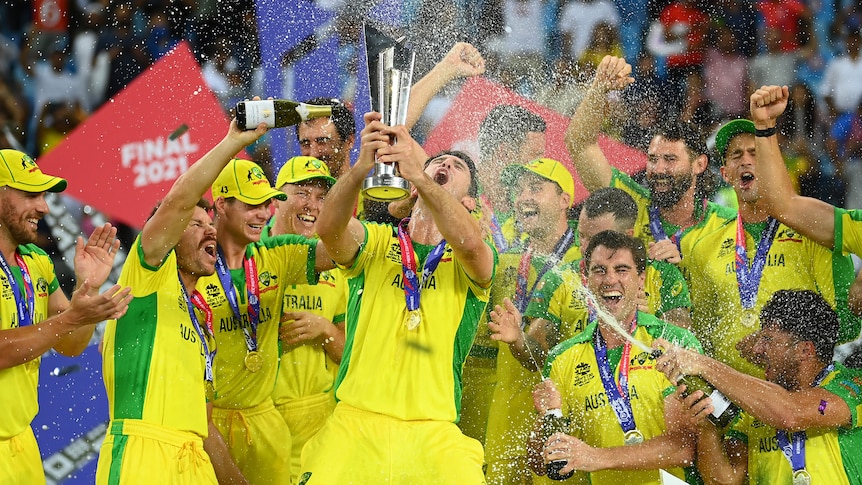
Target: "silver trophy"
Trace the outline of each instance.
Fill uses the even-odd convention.
[[[415,53],[402,44],[403,38],[398,40],[391,39],[367,24],[364,28],[372,108],[382,114],[382,122],[389,126],[402,125],[406,123],[408,105],[415,57]],[[362,194],[369,199],[379,201],[392,201],[407,198],[410,192],[410,183],[399,175],[397,164],[377,162],[373,174],[363,181]]]

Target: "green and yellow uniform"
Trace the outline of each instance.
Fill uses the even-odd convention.
[[[811,476],[811,484],[850,485],[862,485],[862,427],[859,423],[862,410],[862,371],[847,368],[836,362],[835,368],[824,380],[820,387],[836,395],[846,402],[851,412],[851,423],[849,427],[816,429],[806,430],[805,451],[805,469]],[[776,429],[756,419],[747,413],[742,413],[726,432],[728,437],[745,441],[748,446],[748,476],[752,485],[789,485],[793,483],[791,466],[778,444]]]
[[[482,450],[479,443],[463,435],[455,424],[460,416],[461,368],[474,337],[479,319],[487,303],[489,291],[470,279],[447,245],[436,269],[422,284],[419,312],[421,316],[418,326],[411,330],[407,325],[408,315],[403,288],[401,250],[395,227],[363,222],[367,237],[351,267],[343,269],[349,289],[345,347],[336,384],[337,408],[321,430],[303,448],[300,483],[317,484],[348,483],[482,483]],[[420,268],[434,247],[413,243],[417,264]]]
[[[598,325],[591,321],[583,332],[555,347],[548,356],[543,373],[554,382],[562,397],[562,413],[570,422],[569,434],[594,447],[624,447],[624,435],[617,417],[609,402],[599,373],[594,340]],[[651,353],[632,347],[627,385],[635,424],[646,440],[663,434],[666,429],[664,418],[664,401],[676,388],[655,366],[655,360]],[[701,346],[691,332],[660,320],[649,314],[639,312],[633,337],[650,347],[656,338],[664,338],[679,346],[701,351]],[[592,485],[645,484],[661,484],[658,470],[638,471],[605,470],[588,474]],[[608,361],[618,383],[623,346],[607,349]],[[666,470],[682,479],[687,475],[681,467]]]
[[[582,286],[580,265],[583,260],[579,260],[557,271],[548,273],[539,284],[524,315],[529,318],[540,318],[551,322],[556,328],[562,341],[572,337],[584,329],[586,324],[587,310],[580,293]],[[677,308],[691,308],[688,287],[678,268],[668,262],[651,260],[647,263],[644,290],[647,296],[648,312],[661,318],[664,313]]]
[[[212,420],[227,442],[231,455],[246,478],[252,483],[289,483],[291,444],[290,434],[286,423],[274,406],[272,395],[276,382],[279,358],[278,329],[282,313],[283,294],[286,287],[295,284],[315,284],[320,276],[314,271],[316,242],[297,235],[283,235],[249,244],[245,251],[245,258],[251,258],[255,262],[260,296],[260,315],[257,331],[257,345],[263,364],[260,369],[253,371],[246,367],[245,361],[248,351],[244,329],[251,331],[248,304],[247,277],[245,268],[229,269],[234,292],[238,298],[240,315],[235,315],[217,274],[198,279],[196,287],[203,295],[213,312],[215,334],[218,346],[214,367],[216,395],[213,405]]]
[[[862,210],[847,210],[835,207],[835,217],[834,244],[836,252],[840,252],[845,254],[852,253],[862,257]]]
[[[488,415],[485,449],[488,468],[486,474],[489,484],[509,483],[526,470],[526,442],[533,425],[532,389],[541,379],[540,373],[528,371],[515,357],[507,345],[501,345],[497,354],[496,383]],[[506,296],[514,301],[516,291],[519,266],[523,252],[523,248],[514,248],[500,256],[500,269],[492,287],[491,299],[488,308],[493,309],[495,305],[501,305]],[[528,292],[532,289],[538,274],[547,261],[547,255],[534,254],[531,259],[526,287]],[[549,269],[548,274],[580,258],[581,254],[577,245],[573,244],[567,251],[556,266]]]
[[[331,360],[319,343],[307,343],[290,347],[283,343],[278,376],[272,396],[276,408],[281,414],[288,426],[292,440],[291,471],[291,483],[295,482],[299,472],[301,450],[305,443],[320,429],[335,407],[335,400],[332,392],[338,364]],[[284,289],[283,312],[309,312],[323,317],[335,324],[343,324],[346,311],[347,289],[346,281],[339,271],[321,272],[318,285],[290,285]]]
[[[612,167],[612,177],[610,186],[624,190],[635,200],[638,208],[638,216],[636,220],[633,235],[647,245],[655,240],[649,226],[649,209],[651,205],[651,194],[649,189],[637,183],[628,175]],[[685,228],[669,223],[660,217],[661,224],[666,235],[671,236],[681,229],[683,229],[679,237],[678,246],[683,257],[679,267],[691,288],[692,282],[689,276],[690,260],[686,258],[686,240],[697,240],[700,224]],[[736,212],[713,202],[702,203],[698,202],[695,206],[694,221],[702,221],[717,213],[727,217],[735,216]]]
[[[27,484],[45,481],[40,453],[30,425],[38,411],[37,391],[41,358],[36,358],[28,362],[0,370],[0,405],[4,411],[0,416],[0,483]],[[37,324],[47,318],[49,296],[59,288],[52,261],[43,250],[32,244],[18,246],[17,250],[27,266],[33,284],[34,296],[33,323]],[[0,297],[0,331],[18,327],[18,309],[15,296],[4,272],[0,271],[0,282],[2,286]],[[10,263],[10,268],[21,292],[26,290],[19,267]],[[17,296],[18,301],[26,301],[23,294]]]
[[[191,320],[178,273],[175,251],[171,251],[157,268],[145,263],[139,236],[131,248],[118,282],[122,287],[131,287],[133,298],[125,315],[119,319],[108,321],[103,339],[103,375],[109,404],[110,426],[101,448],[97,469],[97,484],[153,483],[180,484],[217,483],[210,459],[203,449],[203,441],[208,434],[204,373],[205,369],[204,345]],[[200,324],[205,326],[205,315],[195,309]]]
[[[742,357],[736,347],[738,342],[761,327],[756,316],[775,291],[782,289],[808,289],[818,292],[839,312],[842,324],[839,341],[844,342],[855,339],[859,333],[859,320],[847,310],[847,293],[854,278],[852,262],[838,251],[832,252],[780,223],[767,256],[754,307],[747,315],[743,313],[735,263],[737,218],[712,213],[702,223],[698,239],[684,242],[684,259],[689,260],[691,297],[693,306],[693,331],[703,343],[708,354],[742,372],[763,378],[763,371]],[[744,224],[748,261],[752,260],[767,222]]]

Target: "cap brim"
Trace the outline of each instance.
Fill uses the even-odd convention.
[[[278,183],[277,187],[280,188],[287,184],[295,184],[306,181],[319,179],[327,182],[328,186],[331,187],[336,183],[336,179],[330,176],[313,174],[305,177],[301,177],[293,180],[288,180]]]
[[[56,193],[63,192],[67,187],[67,180],[60,178],[42,174],[41,176],[34,177],[31,179],[21,180],[8,183],[8,186],[22,191],[31,193],[52,192]]]
[[[261,191],[261,193],[249,194],[237,194],[232,197],[251,205],[258,205],[266,202],[272,199],[277,199],[283,201],[287,199],[287,195],[280,191],[270,188],[270,190]]]
[[[743,133],[750,133],[754,134],[756,130],[753,122],[746,119],[737,119],[724,124],[716,134],[715,141],[716,150],[721,158],[723,159],[725,155],[729,141],[738,134]]]

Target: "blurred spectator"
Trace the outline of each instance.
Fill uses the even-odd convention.
[[[751,61],[749,70],[750,78],[749,93],[764,85],[792,86],[796,81],[795,67],[799,58],[799,51],[782,51],[781,46],[781,33],[776,27],[767,27],[761,31],[764,39],[765,51],[756,55]]]
[[[81,106],[79,102],[63,101],[49,102],[44,105],[39,115],[39,123],[37,129],[37,153],[41,156],[47,153],[60,143],[79,125],[86,119],[87,115]]]
[[[107,54],[103,53],[97,57],[97,49],[100,33],[103,28],[105,19],[104,12],[101,8],[89,7],[82,15],[80,28],[76,31],[72,41],[72,52],[75,66],[79,73],[83,77],[82,81],[85,86],[85,96],[87,101],[84,105],[85,109],[91,111],[103,102],[109,74],[109,66]]]
[[[720,24],[727,26],[731,31],[736,39],[738,52],[749,59],[758,52],[757,33],[757,13],[753,4],[750,0],[724,0],[720,2],[710,3],[710,16]]]
[[[761,0],[756,3],[757,9],[763,19],[763,27],[768,28],[774,28],[781,33],[780,45],[782,51],[793,51],[806,44],[810,39],[810,33],[812,29],[811,14],[809,10],[801,0]]]
[[[593,76],[595,72],[594,67],[573,62],[568,56],[563,56],[554,61],[554,68],[551,75],[551,82],[541,88],[537,94],[536,101],[568,117],[572,116],[576,108],[583,98],[587,83]]]
[[[108,83],[105,94],[106,99],[114,96],[126,86],[151,63],[145,51],[143,39],[135,33],[132,23],[133,11],[130,5],[121,3],[116,6],[112,12],[111,19],[99,38],[96,52],[107,52],[110,67]]]
[[[860,45],[862,41],[859,30],[848,34],[846,40],[846,54],[835,57],[827,65],[820,92],[828,107],[830,116],[833,118],[841,114],[849,114],[856,110],[862,97],[862,57],[860,57]]]
[[[214,43],[209,50],[207,57],[202,66],[202,75],[207,84],[217,97],[226,113],[230,111],[238,101],[247,97],[247,93],[244,89],[242,76],[238,71],[239,64],[237,60],[231,53],[227,38],[223,37]]]
[[[544,21],[544,6],[542,0],[503,0],[503,14],[504,26],[503,33],[488,41],[488,48],[499,57],[499,74],[501,82],[518,92],[531,97],[540,83],[544,82],[546,69],[546,42],[548,30]]]
[[[832,160],[846,184],[844,207],[853,209],[862,208],[862,156],[862,103],[851,113],[840,114],[831,128],[825,144]]]
[[[677,95],[670,98],[672,112],[677,114],[684,103],[685,81],[689,74],[702,71],[709,18],[697,5],[693,0],[675,0],[662,9],[656,22],[651,25],[650,40],[651,51],[655,57],[665,57],[667,79],[670,84],[671,93]]]
[[[607,22],[601,22],[596,24],[587,47],[583,52],[579,60],[580,64],[595,70],[598,66],[604,56],[609,55],[619,57],[623,56],[622,47],[619,41],[616,27]]]
[[[634,74],[636,81],[623,91],[624,104],[630,107],[627,118],[624,122],[621,137],[624,143],[639,149],[645,153],[653,136],[654,129],[666,116],[666,105],[667,87],[666,83],[658,74],[653,56],[644,50],[636,62]]]
[[[748,59],[739,52],[735,36],[732,30],[728,26],[718,25],[710,31],[711,39],[710,46],[706,52],[703,77],[706,90],[706,97],[716,109],[715,115],[720,119],[731,119],[744,117],[749,106],[748,99],[750,93],[748,89]]]
[[[559,21],[559,29],[562,35],[562,54],[576,60],[581,58],[586,49],[594,44],[590,42],[594,37],[597,24],[606,23],[614,27],[618,26],[620,22],[617,10],[613,3],[609,0],[570,0],[563,5]]]
[[[638,59],[643,50],[643,46],[648,23],[648,19],[647,10],[648,2],[643,0],[614,0],[614,3],[617,8],[620,21],[619,28],[621,42],[626,59]]]

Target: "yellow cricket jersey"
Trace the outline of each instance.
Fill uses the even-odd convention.
[[[862,410],[862,371],[846,368],[838,363],[820,386],[844,400],[850,409],[852,418],[850,428],[806,429],[805,454],[805,469],[811,474],[811,484],[847,485],[862,485],[862,428],[859,423]],[[776,429],[758,420],[746,413],[742,413],[726,432],[728,436],[746,442],[748,447],[748,474],[751,485],[792,485],[792,468],[778,444]]]
[[[587,310],[580,292],[582,287],[580,265],[581,259],[556,271],[546,274],[534,293],[524,316],[530,318],[539,318],[550,321],[557,327],[562,341],[572,337],[584,329],[587,318]],[[675,266],[666,262],[650,260],[645,271],[645,291],[647,296],[648,312],[660,318],[665,312],[678,308],[691,308],[688,287],[679,269]]]
[[[526,455],[526,449],[524,445],[533,425],[532,389],[541,379],[539,373],[529,371],[516,359],[507,345],[500,345],[496,367],[496,376],[497,380],[489,412],[485,446],[487,461],[508,459]],[[496,304],[502,305],[503,299],[507,297],[514,301],[516,292],[518,269],[523,249],[515,248],[500,256],[500,270],[492,286],[491,299],[488,308],[493,309]],[[547,256],[535,254],[532,258],[527,283],[527,291],[531,290],[539,272],[545,264]],[[573,244],[556,267],[549,269],[548,274],[580,258],[580,249]]]
[[[612,177],[610,186],[624,190],[635,200],[638,208],[638,214],[634,229],[634,236],[644,242],[645,246],[655,241],[649,226],[649,208],[651,204],[651,195],[649,189],[635,182],[631,177],[615,168],[612,168]],[[681,233],[678,245],[683,258],[678,266],[690,287],[693,283],[689,277],[689,268],[691,261],[686,258],[686,240],[697,240],[701,224],[697,224],[685,229]],[[709,201],[705,206],[699,202],[695,206],[695,220],[702,221],[711,215],[717,213],[727,217],[735,216],[737,212]],[[680,226],[672,224],[661,218],[659,219],[666,235],[671,236],[680,230]]]
[[[836,252],[849,253],[853,253],[862,258],[862,210],[857,209],[853,210],[847,210],[835,207],[835,216],[834,243]]]
[[[605,448],[620,447],[619,452],[625,453],[623,432],[616,415],[610,404],[600,377],[594,346],[594,335],[598,328],[596,322],[591,322],[583,332],[555,347],[549,355],[543,373],[554,382],[562,397],[562,413],[570,422],[569,434],[582,440],[591,446]],[[665,433],[664,399],[674,391],[674,386],[655,366],[655,360],[651,353],[632,347],[628,381],[628,393],[636,426],[647,440]],[[698,340],[688,331],[657,319],[652,315],[638,312],[636,329],[633,336],[649,348],[655,339],[661,337],[686,348],[702,351]],[[642,471],[624,471],[609,470],[589,473],[592,485],[647,484],[661,484],[658,470]],[[624,346],[608,349],[608,360],[613,370],[616,382],[619,382],[619,364]],[[682,479],[686,474],[681,467],[666,470]]]
[[[290,347],[283,343],[282,354],[275,389],[272,396],[276,406],[288,403],[292,400],[329,392],[332,388],[338,365],[327,356],[321,343],[306,343]],[[347,287],[345,277],[338,271],[321,272],[318,285],[291,285],[284,288],[283,312],[309,312],[324,317],[335,324],[344,322],[347,297]]]
[[[231,279],[239,301],[240,317],[234,314],[217,274],[198,279],[196,288],[203,295],[213,312],[214,328],[218,349],[215,359],[214,370],[216,389],[215,407],[240,409],[257,406],[271,397],[276,382],[279,355],[278,332],[282,311],[283,292],[288,285],[317,283],[319,276],[314,269],[316,240],[311,240],[295,235],[281,235],[249,244],[246,248],[245,257],[254,259],[257,267],[257,277],[260,290],[260,318],[257,330],[258,349],[263,359],[263,367],[255,372],[249,371],[243,363],[248,351],[243,328],[250,328],[248,312],[248,295],[244,268],[230,269]]]
[[[204,439],[207,435],[207,422],[204,374],[205,364],[203,344],[191,320],[179,278],[175,252],[171,251],[159,267],[146,264],[138,236],[123,267],[118,284],[131,288],[133,298],[125,315],[117,320],[108,320],[103,341],[103,376],[108,397],[110,420],[115,421],[126,419],[142,421],[174,430],[194,433]],[[197,316],[201,325],[205,325],[205,316],[198,311]]]
[[[763,378],[763,371],[743,358],[736,349],[736,344],[742,339],[760,328],[757,318],[747,320],[743,316],[735,263],[737,217],[727,218],[713,212],[704,222],[698,238],[685,249],[685,257],[690,263],[690,285],[693,308],[692,329],[704,345],[708,354],[742,372]],[[755,303],[753,315],[757,315],[775,291],[782,289],[807,289],[819,292],[840,313],[842,326],[840,336],[842,342],[855,339],[859,332],[859,320],[847,310],[846,300],[849,287],[854,278],[852,263],[848,257],[831,251],[804,237],[785,225],[780,224],[767,257]],[[767,225],[763,223],[745,224],[747,254],[749,261],[754,257],[761,234]]]
[[[367,238],[351,267],[343,269],[349,288],[345,346],[336,386],[336,398],[353,407],[406,420],[434,420],[458,422],[460,407],[462,366],[474,337],[479,319],[487,303],[489,291],[470,279],[448,245],[434,273],[422,285],[420,296],[420,324],[410,331],[406,324],[408,313],[403,289],[401,251],[395,227],[363,222]],[[433,247],[414,243],[417,265],[421,266]]]
[[[0,440],[7,439],[20,434],[28,427],[38,411],[37,390],[41,358],[35,358],[29,362],[0,370],[0,409]],[[59,286],[51,259],[43,250],[32,244],[18,246],[18,251],[27,266],[33,286],[34,302],[33,323],[37,324],[47,318],[49,297]],[[0,272],[0,331],[18,327],[18,307],[5,273]],[[9,261],[10,268],[21,292],[26,291],[19,266],[14,266],[14,261]],[[24,294],[18,296],[18,301],[26,301]]]

